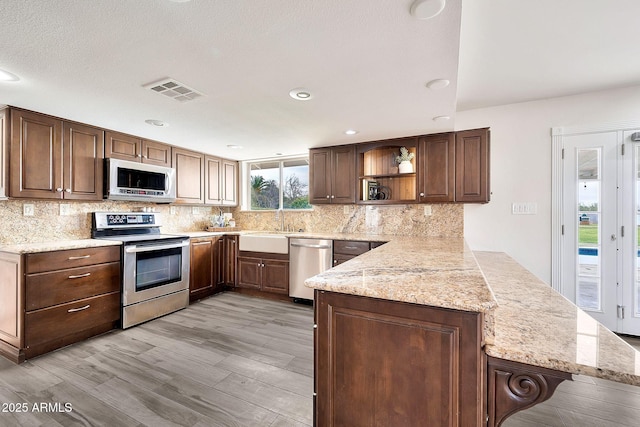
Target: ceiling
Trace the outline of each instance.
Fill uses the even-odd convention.
[[[533,2],[506,0],[447,0],[443,12],[429,20],[416,20],[409,12],[413,0],[195,0],[183,2],[167,0],[1,0],[0,5],[0,68],[21,77],[18,82],[0,82],[0,102],[239,160],[306,153],[307,148],[451,130],[455,128],[456,111],[640,84],[640,57],[635,46],[640,37],[640,26],[633,24],[640,11],[638,0],[537,0]],[[204,95],[181,103],[144,87],[165,78],[172,78]],[[304,102],[290,98],[289,91],[302,87],[313,96]],[[440,89],[426,88],[426,84],[435,79],[449,79],[450,85]],[[167,127],[154,127],[144,122],[149,119],[167,122]],[[345,135],[347,128],[359,131],[354,136]],[[432,120],[440,116],[449,116],[450,120]]]

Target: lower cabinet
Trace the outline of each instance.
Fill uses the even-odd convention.
[[[190,303],[211,295],[216,292],[222,290],[223,282],[219,279],[222,268],[221,261],[223,254],[221,247],[224,242],[224,236],[206,237],[192,238],[190,245]]]
[[[336,240],[333,241],[333,266],[339,265],[349,260],[370,250],[371,249],[370,242],[366,241],[337,240]]]
[[[247,288],[261,291],[289,295],[289,259],[288,255],[282,254],[275,254],[256,252],[247,252],[241,251],[238,257],[238,279],[237,286],[241,288]]]
[[[7,254],[0,255],[0,275],[3,279],[0,285],[3,305],[16,308],[3,314],[0,324],[0,353],[18,363],[30,358],[107,331],[120,326],[121,292],[120,246],[66,250],[19,255]]]
[[[485,426],[484,388],[486,373],[484,355],[482,351],[482,314],[320,291],[316,291],[315,317],[317,325],[315,329],[315,426]]]
[[[223,248],[224,254],[222,258],[222,275],[221,277],[223,286],[231,287],[235,287],[237,283],[237,277],[236,270],[237,272],[238,244],[238,235],[226,235],[224,238]]]

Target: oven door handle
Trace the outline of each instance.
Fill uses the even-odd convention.
[[[167,249],[179,248],[189,246],[189,240],[186,241],[176,244],[159,245],[145,246],[141,246],[139,247],[134,245],[132,246],[125,246],[125,253],[136,253],[153,251]]]

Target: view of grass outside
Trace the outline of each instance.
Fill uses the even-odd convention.
[[[594,246],[598,244],[598,224],[591,224],[589,225],[579,225],[579,244],[582,245]],[[640,247],[640,226],[638,226],[638,244]]]

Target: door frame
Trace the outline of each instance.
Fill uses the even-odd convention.
[[[566,297],[566,290],[562,284],[563,270],[562,256],[564,248],[563,231],[563,190],[564,186],[563,171],[563,160],[564,138],[570,136],[608,132],[617,132],[634,130],[640,128],[640,121],[622,121],[590,125],[555,127],[551,128],[552,150],[552,174],[551,249],[551,287]]]

